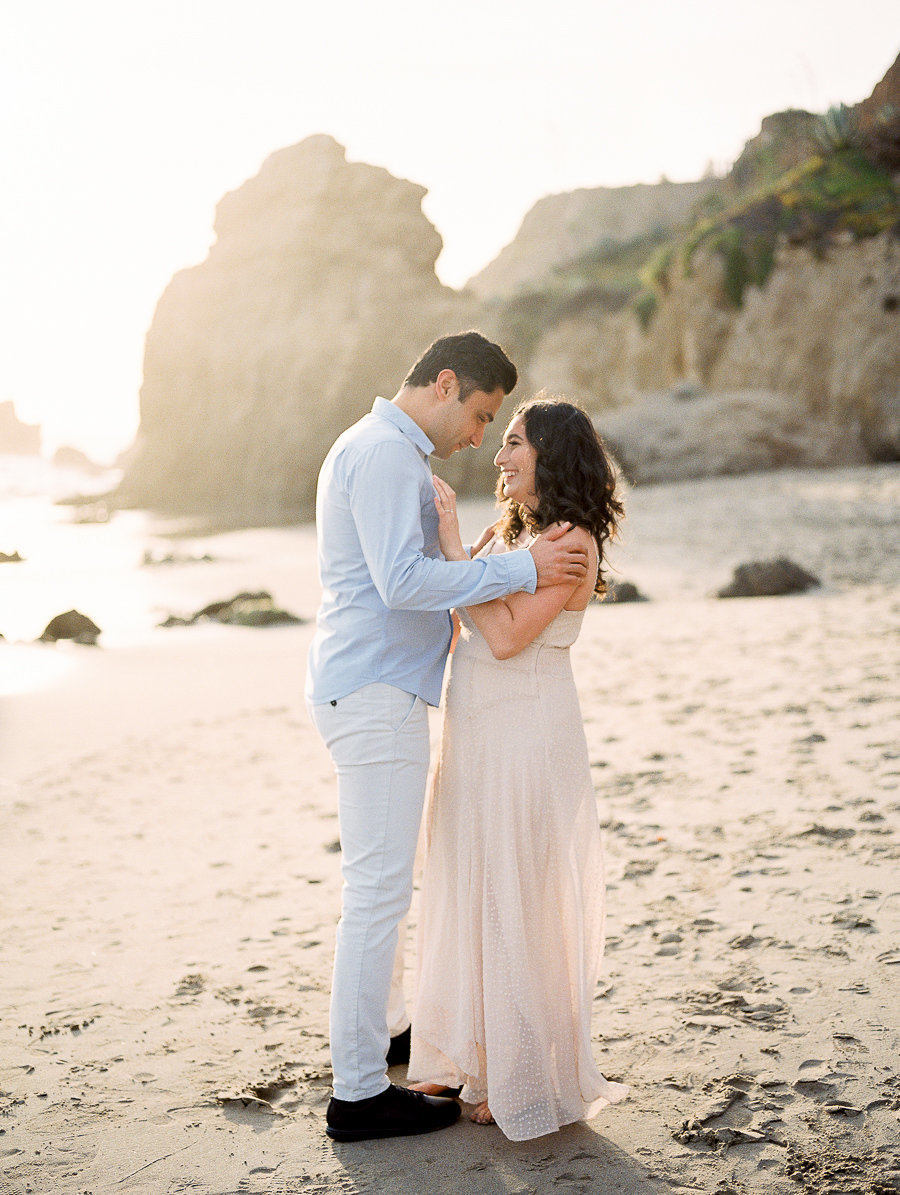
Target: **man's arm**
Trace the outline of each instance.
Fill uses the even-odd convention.
[[[389,608],[428,611],[441,610],[482,602],[522,590],[533,592],[537,582],[537,563],[529,553],[506,553],[476,560],[448,561],[424,556],[425,541],[421,519],[419,475],[408,446],[400,442],[388,441],[368,447],[347,461],[343,479],[366,564],[380,597]]]
[[[537,575],[537,588],[571,587],[584,579],[587,573],[588,556],[582,537],[569,533],[572,528],[570,523],[564,522],[553,526],[537,537],[529,549],[535,564]],[[444,480],[434,476],[433,483],[436,492],[435,505],[438,519],[440,541],[446,560],[464,560],[467,555],[461,541],[456,510],[456,494]],[[488,537],[485,531],[477,546],[482,547]]]
[[[534,542],[529,549],[534,559],[537,573],[537,588],[564,586],[572,586],[584,578],[587,572],[588,557],[582,537],[568,535],[572,524],[562,523],[542,533]]]
[[[495,658],[501,660],[512,658],[531,643],[561,611],[579,588],[579,582],[571,579],[563,584],[542,587],[533,594],[518,593],[480,605],[468,606],[467,611],[490,648]],[[582,527],[574,527],[567,534],[579,543],[587,559],[592,560],[595,568],[597,554],[588,531]]]

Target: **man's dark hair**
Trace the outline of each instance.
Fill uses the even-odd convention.
[[[499,386],[508,395],[514,388],[518,379],[517,370],[500,346],[488,340],[479,332],[472,330],[439,338],[425,351],[409,372],[404,382],[408,386],[425,386],[435,381],[442,370],[449,369],[455,373],[460,385],[459,401],[462,402],[475,391],[493,393]]]

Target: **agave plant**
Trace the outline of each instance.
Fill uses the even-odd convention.
[[[816,131],[816,139],[824,151],[831,153],[857,146],[859,142],[859,121],[856,109],[842,103],[830,107],[822,117]]]

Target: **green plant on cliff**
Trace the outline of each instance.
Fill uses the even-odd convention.
[[[696,206],[694,226],[677,238],[656,229],[625,243],[603,239],[575,260],[548,273],[538,284],[492,306],[498,336],[523,359],[528,358],[547,329],[570,317],[629,308],[645,332],[677,279],[691,272],[692,259],[700,248],[720,255],[723,263],[723,288],[726,302],[740,309],[749,287],[763,287],[772,273],[779,245],[806,245],[819,255],[840,238],[863,239],[900,226],[900,188],[854,146],[845,144],[852,119],[836,110],[828,122],[831,149],[772,177],[778,165],[768,146],[756,148],[750,188],[742,192],[714,191]],[[813,126],[813,114],[800,113],[802,130]],[[805,144],[815,146],[810,132]]]
[[[674,272],[677,266],[677,244],[672,240],[660,246],[644,264],[639,273],[641,288],[632,298],[631,305],[643,331],[647,331],[661,299],[668,293],[674,280]]]
[[[723,232],[716,247],[724,258],[725,264],[723,282],[725,292],[730,302],[736,307],[741,307],[743,300],[743,293],[751,278],[751,267],[747,252],[744,247],[742,231],[733,225]]]
[[[582,287],[601,287],[612,290],[634,292],[638,290],[642,280],[642,271],[657,249],[669,243],[669,234],[656,227],[642,236],[619,242],[603,239],[559,271],[570,286],[575,282]]]
[[[621,310],[642,292],[641,272],[660,245],[666,246],[668,234],[657,228],[641,236],[620,243],[604,237],[575,260],[549,271],[538,283],[489,305],[490,317],[497,336],[519,359],[527,359],[548,329],[567,319],[580,317],[589,312],[598,314]],[[645,310],[644,318],[648,321],[651,313]]]
[[[820,120],[815,132],[816,140],[826,154],[857,147],[859,143],[859,122],[856,110],[842,103],[830,107]]]
[[[729,302],[740,308],[748,285],[763,286],[772,269],[778,244],[807,245],[821,255],[842,233],[859,240],[896,227],[900,218],[900,191],[890,177],[871,164],[857,149],[843,148],[827,156],[818,156],[781,176],[775,183],[746,197],[719,215],[699,223],[685,242],[682,257],[686,274],[690,272],[692,257],[701,246],[720,254],[724,263],[724,289]]]
[[[672,278],[672,269],[675,263],[676,251],[676,246],[674,242],[670,242],[660,247],[646,263],[638,276],[646,289],[664,294],[670,289]]]
[[[632,301],[632,307],[637,317],[643,331],[647,330],[658,306],[658,299],[656,293],[651,290],[643,290]]]

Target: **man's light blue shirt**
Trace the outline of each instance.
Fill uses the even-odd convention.
[[[335,701],[370,683],[387,683],[438,705],[451,635],[450,608],[483,602],[521,590],[535,591],[537,579],[533,556],[527,551],[503,553],[472,561],[448,562],[440,554],[432,475],[428,457],[434,446],[416,422],[392,402],[377,397],[371,411],[339,437],[326,457],[319,475],[316,515],[322,599],[308,662],[306,697],[313,704]]]

